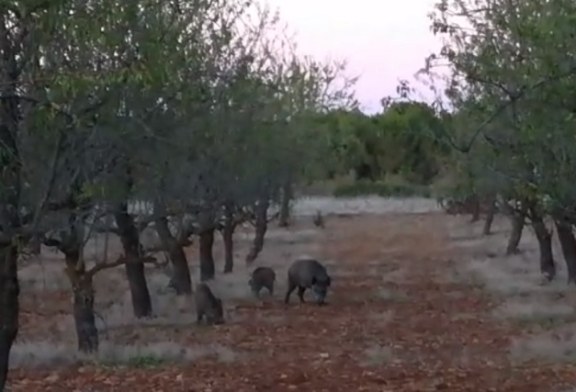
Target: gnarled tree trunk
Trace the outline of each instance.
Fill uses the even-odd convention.
[[[4,17],[1,23],[2,33],[0,37],[0,42],[3,59],[2,64],[3,70],[0,82],[0,92],[3,98],[0,102],[0,207],[3,220],[0,225],[3,230],[10,229],[19,230],[19,211],[20,195],[22,183],[22,161],[18,142],[20,130],[21,113],[17,88],[21,81],[22,68],[17,64],[22,64],[23,59],[18,60],[18,56],[22,53],[22,45],[15,45],[10,41],[14,38],[8,17]],[[19,253],[17,245],[13,236],[0,244],[0,391],[4,390],[7,381],[10,351],[18,333],[19,301],[19,295],[20,291],[18,279],[17,264]]]
[[[215,276],[215,267],[213,255],[214,235],[215,228],[209,227],[205,227],[200,231],[199,236],[199,249],[200,267],[201,281],[205,281],[213,279]]]
[[[480,218],[481,209],[480,200],[478,196],[477,195],[473,195],[471,200],[472,206],[472,215],[471,222],[477,222]]]
[[[37,237],[39,236],[33,236],[29,242],[28,247],[30,251],[30,253],[37,256],[41,254],[41,240]]]
[[[83,278],[73,290],[74,296],[74,310],[73,312],[77,337],[78,348],[81,352],[90,353],[98,351],[99,341],[98,331],[95,324],[94,303],[94,291],[91,277],[87,276]]]
[[[80,251],[77,249],[61,249],[65,250],[66,270],[72,285],[73,293],[73,314],[77,336],[77,342],[79,351],[86,353],[98,352],[99,341],[98,332],[95,322],[94,304],[95,298],[92,276],[86,273],[84,264],[80,259]]]
[[[172,285],[176,291],[177,295],[190,295],[192,292],[192,287],[190,273],[186,255],[183,249],[171,233],[169,229],[167,218],[165,216],[161,216],[155,220],[155,226],[163,246],[167,250],[172,267]]]
[[[2,245],[0,248],[0,391],[3,391],[6,384],[9,366],[9,359],[11,348],[17,336],[18,331],[19,301],[19,295],[20,291],[17,273],[18,247],[14,244],[10,245]]]
[[[92,278],[92,274],[87,273],[85,264],[82,258],[83,238],[82,232],[84,227],[79,225],[80,221],[74,212],[69,218],[69,232],[62,235],[60,239],[45,238],[44,244],[48,246],[54,246],[65,255],[66,273],[70,281],[73,293],[73,314],[77,336],[78,349],[82,352],[87,353],[97,352],[99,343],[98,332],[95,324],[94,301],[94,291]]]
[[[226,273],[230,273],[233,271],[234,261],[234,240],[233,238],[235,229],[234,214],[233,209],[231,205],[225,205],[224,212],[224,226],[222,229],[222,235],[224,244],[225,256],[225,262],[223,272]]]
[[[245,260],[246,264],[250,264],[255,261],[259,254],[262,250],[264,245],[264,241],[267,230],[267,214],[269,205],[269,201],[267,197],[266,197],[258,201],[260,202],[256,205],[255,218],[255,236],[252,245],[248,254]]]
[[[574,236],[571,224],[563,219],[559,218],[554,220],[556,228],[567,268],[568,278],[568,283],[576,283],[576,240]]]
[[[516,212],[511,216],[512,230],[509,237],[507,246],[506,251],[506,255],[518,254],[519,250],[519,244],[521,240],[524,227],[524,217]]]
[[[515,254],[519,252],[519,244],[521,240],[525,223],[526,212],[524,203],[520,204],[515,208],[508,204],[508,200],[504,200],[502,204],[502,208],[504,209],[504,213],[508,216],[511,222],[512,226],[512,230],[508,240],[506,251],[506,255],[510,255]]]
[[[290,224],[290,203],[293,198],[293,194],[292,183],[289,181],[284,184],[282,191],[280,203],[279,220],[279,227],[288,227]]]
[[[132,261],[125,263],[125,270],[129,285],[131,296],[134,316],[138,318],[149,317],[152,315],[152,307],[150,295],[145,274],[144,264],[136,261],[142,257],[142,250],[139,239],[139,234],[132,217],[128,214],[127,203],[124,202],[119,205],[114,215],[118,229],[124,253],[127,259]]]
[[[542,217],[533,211],[531,214],[532,226],[539,244],[540,258],[540,270],[543,276],[548,280],[553,280],[556,274],[556,268],[553,255],[552,240],[552,236],[550,232],[547,228]]]
[[[491,233],[491,229],[493,224],[494,218],[496,211],[496,202],[495,198],[491,198],[489,201],[488,208],[485,221],[484,224],[483,231],[483,235],[490,235]]]

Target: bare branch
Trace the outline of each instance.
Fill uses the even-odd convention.
[[[62,149],[64,138],[64,132],[60,131],[58,135],[58,138],[53,156],[50,165],[50,170],[49,177],[46,188],[44,191],[44,194],[39,202],[38,206],[32,220],[32,228],[36,228],[39,222],[41,216],[46,206],[56,179],[56,169],[57,165]]]
[[[145,256],[145,257],[129,259],[124,256],[122,256],[114,262],[106,263],[99,263],[90,269],[86,271],[86,275],[91,277],[95,275],[96,273],[105,269],[109,269],[129,263],[140,263],[157,264],[157,260],[151,256]]]
[[[111,233],[116,235],[120,235],[120,231],[116,228],[106,225],[100,225],[94,224],[93,226],[92,224],[92,229],[94,232],[102,234],[103,233]]]
[[[60,251],[60,249],[62,246],[62,242],[53,238],[44,238],[42,242],[45,246],[58,248]]]

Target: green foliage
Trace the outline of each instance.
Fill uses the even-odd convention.
[[[157,0],[42,2],[33,10],[9,13],[6,24],[14,24],[14,31],[0,40],[15,40],[13,59],[2,59],[5,68],[18,61],[17,84],[23,85],[22,118],[15,134],[22,149],[14,160],[22,163],[23,204],[39,218],[47,205],[56,205],[65,200],[81,200],[86,212],[97,203],[116,203],[130,199],[157,200],[166,204],[207,208],[217,211],[223,203],[232,201],[239,207],[252,205],[264,197],[275,201],[283,184],[315,176],[325,150],[323,140],[315,138],[314,120],[329,110],[354,107],[353,79],[346,77],[346,63],[318,61],[299,55],[280,27],[277,16],[254,1],[205,0],[168,3]],[[0,146],[0,155],[12,156]],[[11,81],[1,80],[0,86],[9,86]]]
[[[384,139],[384,146],[390,146],[380,153],[382,159],[381,166],[385,168],[388,173],[401,174],[410,181],[420,184],[429,184],[440,171],[440,166],[442,158],[447,152],[443,145],[428,136],[429,134],[444,126],[441,120],[431,107],[423,103],[415,102],[401,102],[389,106],[385,112],[376,118],[376,123]]]
[[[399,175],[416,184],[430,184],[440,171],[443,159],[448,153],[448,149],[429,135],[444,126],[443,121],[430,106],[423,103],[399,102],[388,106],[382,113],[371,116],[366,115],[358,111],[332,111],[321,117],[317,118],[318,132],[328,145],[327,158],[324,162],[324,171],[333,175],[343,174],[355,170],[359,179],[366,178],[374,180],[383,178],[387,175]]]
[[[101,366],[107,368],[118,368],[123,367],[143,369],[158,368],[156,367],[164,366],[171,363],[175,363],[181,360],[181,358],[168,358],[153,354],[146,354],[138,354],[124,358],[94,358],[93,360],[87,361],[87,364],[92,365]]]
[[[442,139],[458,147],[452,153],[452,165],[458,185],[476,193],[499,193],[508,198],[536,201],[545,196],[554,200],[556,206],[548,211],[572,208],[576,195],[576,188],[570,179],[576,167],[576,148],[573,130],[575,126],[574,109],[575,57],[571,49],[576,28],[573,22],[576,9],[575,3],[565,0],[544,2],[540,1],[478,0],[471,4],[460,0],[448,1],[437,1],[436,9],[432,16],[434,31],[445,36],[445,46],[428,60],[428,73],[434,76],[434,64],[448,64],[451,72],[446,93],[455,112],[451,129],[442,133]]]
[[[147,356],[139,356],[130,358],[127,364],[129,367],[140,368],[152,368],[164,365],[167,361],[166,359],[155,356],[149,355]]]
[[[194,222],[216,229],[224,205],[238,211],[275,202],[283,186],[312,176],[324,144],[314,141],[314,119],[330,110],[354,108],[353,79],[346,76],[345,62],[321,62],[299,54],[274,15],[256,0],[189,0],[15,1],[5,0],[0,8],[0,133],[0,241],[5,246],[29,238],[79,232],[89,224],[111,215],[134,200],[152,202],[158,215],[189,215]],[[84,237],[60,235],[57,248],[78,251]],[[6,314],[3,327],[17,328],[17,314]],[[157,365],[157,359],[141,357],[134,362],[135,366]],[[6,281],[16,279],[15,267],[4,268]],[[16,310],[17,289],[6,305]],[[113,265],[103,263],[89,274]]]

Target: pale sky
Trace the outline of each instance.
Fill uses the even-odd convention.
[[[424,66],[424,58],[440,47],[439,39],[432,34],[427,14],[432,10],[435,0],[265,0],[274,9],[278,8],[283,22],[295,33],[299,48],[302,52],[322,59],[327,56],[348,60],[350,72],[354,75],[361,75],[356,87],[358,98],[362,105],[364,111],[371,112],[379,111],[381,98],[387,95],[394,95],[398,79],[413,80],[414,73]],[[433,96],[426,88],[420,85],[419,89],[425,98],[429,99]]]

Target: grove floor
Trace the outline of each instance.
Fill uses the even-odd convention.
[[[525,333],[520,327],[494,318],[491,312],[498,302],[473,284],[445,279],[456,270],[464,251],[451,245],[449,225],[455,218],[439,213],[423,214],[399,214],[327,218],[327,227],[319,238],[320,254],[324,259],[337,261],[327,265],[334,278],[328,306],[318,307],[312,304],[298,304],[295,295],[287,308],[281,303],[282,292],[262,303],[248,299],[235,303],[235,318],[225,325],[215,327],[177,326],[182,345],[193,344],[199,340],[216,342],[234,350],[237,354],[228,360],[206,357],[189,363],[134,367],[70,366],[13,369],[10,376],[11,392],[54,391],[207,391],[219,392],[266,391],[420,391],[501,391],[562,392],[576,390],[576,364],[549,364],[534,362],[514,363],[509,354],[511,338]],[[23,320],[25,329],[29,320]]]

